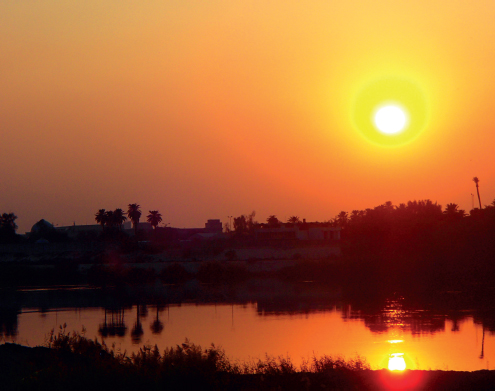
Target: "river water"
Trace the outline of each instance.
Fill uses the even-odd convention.
[[[242,361],[264,359],[265,355],[290,357],[297,366],[304,360],[324,355],[343,356],[348,359],[358,356],[366,359],[373,369],[386,368],[391,357],[398,355],[404,358],[408,369],[474,370],[491,369],[495,362],[495,337],[487,325],[493,321],[476,311],[462,308],[443,313],[436,310],[407,307],[407,299],[397,296],[386,299],[373,309],[357,307],[343,298],[339,289],[315,286],[311,283],[291,284],[275,280],[254,280],[235,286],[210,286],[192,282],[180,287],[158,284],[142,287],[129,287],[117,290],[107,290],[78,287],[43,288],[1,292],[0,327],[0,342],[15,342],[30,346],[43,345],[52,329],[58,332],[65,323],[65,332],[83,331],[88,338],[97,338],[120,352],[135,352],[144,345],[156,345],[161,349],[183,343],[186,339],[205,348],[213,343],[223,348],[230,359]]]

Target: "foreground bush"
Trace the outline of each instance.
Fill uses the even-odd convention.
[[[471,390],[492,390],[495,383],[495,371],[458,372],[448,371],[405,371],[401,373],[393,373],[387,370],[370,370],[366,360],[359,357],[349,360],[339,357],[324,356],[320,358],[314,357],[297,368],[288,357],[270,357],[247,363],[234,363],[227,359],[223,350],[214,346],[204,349],[186,340],[183,344],[160,351],[157,347],[144,346],[136,354],[117,353],[103,342],[87,339],[83,333],[67,333],[64,325],[57,333],[53,332],[48,336],[45,346],[31,348],[15,344],[0,344],[0,390],[83,390],[87,391],[106,390],[147,390],[320,390],[383,390],[392,389],[431,390]]]
[[[270,357],[247,363],[233,362],[226,357],[224,350],[213,345],[205,349],[186,340],[183,344],[160,351],[157,346],[144,346],[136,353],[129,355],[125,352],[118,353],[103,342],[86,338],[83,333],[67,332],[65,325],[60,327],[58,333],[53,332],[48,336],[44,347],[30,348],[13,344],[0,345],[0,364],[4,370],[0,372],[0,384],[5,385],[2,389],[18,389],[22,390],[39,389],[64,390],[113,389],[126,390],[130,389],[161,390],[209,390],[272,389],[280,386],[285,389],[320,389],[322,385],[331,385],[350,386],[353,381],[350,372],[370,368],[365,360],[360,358],[349,361],[339,358],[334,359],[329,356],[308,360],[298,369],[288,357]]]

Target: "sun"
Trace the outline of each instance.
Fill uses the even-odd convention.
[[[386,105],[377,109],[373,117],[374,123],[377,129],[384,134],[393,135],[403,131],[407,124],[407,116],[405,110],[400,107],[396,105]]]
[[[388,369],[391,371],[402,371],[406,369],[406,364],[404,358],[404,354],[402,353],[395,353],[390,355],[388,365]]]
[[[354,126],[361,134],[366,139],[374,144],[385,147],[396,147],[405,145],[415,140],[427,126],[429,117],[428,102],[425,93],[418,83],[409,79],[396,77],[385,77],[376,79],[365,85],[357,92],[351,107],[350,115]]]

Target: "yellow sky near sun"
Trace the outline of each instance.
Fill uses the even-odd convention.
[[[0,139],[4,153],[0,155],[4,177],[0,205],[19,214],[19,223],[25,230],[42,217],[57,224],[92,223],[96,209],[123,207],[137,201],[146,209],[159,209],[173,226],[201,226],[204,220],[257,211],[259,221],[274,213],[282,220],[293,214],[312,220],[328,220],[341,210],[364,209],[390,200],[396,203],[428,198],[443,204],[453,201],[470,210],[473,175],[481,178],[482,202],[489,203],[495,198],[495,172],[492,162],[495,122],[492,114],[495,88],[495,6],[492,2],[436,1],[316,1],[308,4],[294,1],[97,1],[75,2],[49,0],[41,2],[4,2],[0,4],[0,84]],[[430,117],[426,128],[415,141],[397,148],[384,148],[369,142],[353,127],[349,109],[358,91],[368,82],[385,77],[408,78],[422,87],[429,102]]]

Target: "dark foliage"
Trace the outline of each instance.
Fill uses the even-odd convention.
[[[390,201],[375,208],[362,211],[353,211],[349,217],[344,211],[334,221],[342,226],[343,249],[345,260],[347,282],[361,290],[385,287],[391,290],[449,290],[454,289],[471,290],[495,285],[495,228],[495,205],[488,206],[481,210],[475,209],[468,216],[454,204],[449,204],[443,213],[440,205],[427,201],[413,201],[395,207]]]
[[[201,265],[196,276],[201,282],[210,283],[228,283],[239,282],[247,278],[248,274],[247,270],[242,266],[236,265],[229,262],[222,264],[218,262],[207,262]]]
[[[191,278],[191,274],[185,268],[185,267],[178,263],[173,263],[162,270],[159,277],[164,283],[173,284],[182,283],[186,281]]]
[[[160,351],[157,347],[144,346],[134,355],[117,354],[102,342],[89,340],[79,333],[67,333],[62,325],[57,335],[52,332],[45,346],[32,348],[14,344],[0,345],[0,383],[4,390],[30,390],[34,389],[67,390],[134,390],[138,389],[153,390],[313,390],[331,389],[335,390],[416,389],[441,390],[446,389],[469,389],[490,390],[495,378],[494,371],[462,372],[422,371],[407,371],[401,374],[395,374],[385,370],[372,371],[366,361],[360,357],[348,360],[331,356],[315,357],[296,368],[288,357],[270,357],[247,363],[232,363],[226,356],[224,351],[214,346],[204,349],[186,340],[183,344]]]

